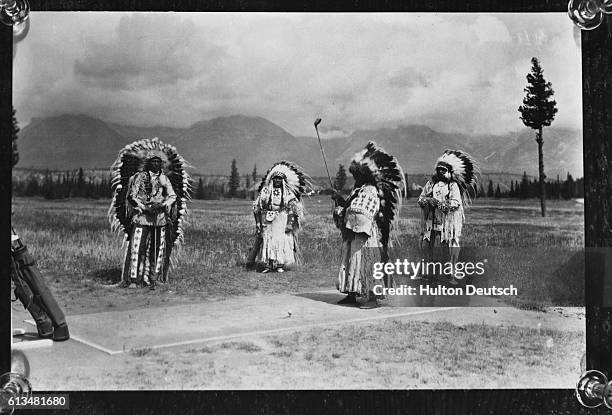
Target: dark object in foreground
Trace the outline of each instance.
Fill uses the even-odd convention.
[[[263,240],[262,236],[258,233],[254,238],[252,247],[249,252],[246,262],[246,269],[254,269],[256,265],[256,259],[261,247]]]
[[[17,234],[13,230],[11,238],[11,277],[15,285],[15,295],[32,316],[36,324],[39,337],[51,338],[55,341],[69,340],[69,332],[64,314],[46,284],[39,270],[33,257],[22,243]]]

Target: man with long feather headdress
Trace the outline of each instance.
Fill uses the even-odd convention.
[[[259,188],[259,193],[253,204],[253,208],[256,224],[256,230],[259,240],[256,251],[258,262],[263,263],[264,267],[263,272],[284,272],[286,267],[298,262],[297,254],[299,250],[297,235],[303,213],[303,207],[301,197],[307,186],[307,176],[293,163],[286,161],[281,161],[273,165],[263,178]]]
[[[445,150],[441,157],[436,162],[434,175],[425,185],[418,199],[418,203],[422,210],[421,223],[421,244],[426,243],[428,260],[433,260],[434,247],[440,245],[448,246],[453,270],[458,258],[460,247],[459,243],[465,218],[464,211],[471,204],[470,189],[475,190],[477,185],[479,169],[472,156],[462,151],[456,150]],[[457,283],[453,273],[451,283]]]
[[[190,197],[190,178],[186,170],[186,163],[173,146],[168,145],[156,138],[137,141],[124,147],[112,167],[112,175],[111,184],[113,192],[113,198],[109,212],[109,219],[113,230],[123,233],[128,242],[122,272],[122,287],[134,287],[140,284],[155,289],[157,282],[167,282],[170,259],[173,247],[181,243],[183,235],[183,226],[187,213],[186,204]]]
[[[372,308],[378,305],[373,290],[374,286],[373,269],[374,262],[380,261],[385,262],[389,260],[388,251],[390,245],[393,226],[398,218],[405,189],[405,176],[397,160],[371,140],[365,147],[352,158],[349,170],[356,181],[350,196],[346,200],[337,193],[332,196],[337,204],[333,216],[337,227],[341,230],[343,239],[342,262],[338,276],[337,289],[348,296],[338,302],[339,304],[348,304],[357,303],[357,296],[366,299],[361,308]]]

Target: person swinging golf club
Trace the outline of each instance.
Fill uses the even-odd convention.
[[[342,238],[342,262],[338,273],[337,290],[348,295],[338,304],[356,304],[358,296],[365,300],[359,307],[368,309],[378,307],[378,298],[374,293],[374,286],[384,283],[373,279],[374,262],[386,262],[388,258],[388,251],[392,226],[399,216],[405,184],[405,177],[397,159],[389,154],[375,143],[370,141],[365,148],[353,157],[349,169],[355,180],[355,186],[346,200],[336,191],[332,196],[336,205],[334,212],[334,222],[341,232]]]
[[[406,188],[405,176],[398,160],[371,140],[365,148],[356,154],[351,161],[349,169],[355,180],[354,187],[347,200],[334,189],[318,129],[322,119],[318,118],[313,122],[329,181],[335,206],[333,214],[334,223],[341,232],[342,238],[342,261],[338,275],[336,289],[348,295],[337,304],[357,304],[357,297],[365,298],[365,302],[359,308],[374,308],[378,306],[377,299],[373,292],[374,286],[381,283],[373,280],[373,268],[375,261],[387,262],[389,258],[388,251],[393,224],[398,218]],[[383,279],[385,286],[389,283],[388,277]]]

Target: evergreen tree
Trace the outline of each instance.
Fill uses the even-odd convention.
[[[205,194],[204,190],[203,181],[201,177],[200,177],[198,181],[198,185],[195,194],[195,199],[203,199],[205,198]]]
[[[61,175],[57,174],[59,175],[57,176],[54,184],[56,196],[58,198],[63,198],[65,197],[64,194]]]
[[[93,184],[91,176],[88,180],[89,181],[85,183],[84,188],[83,197],[88,198],[93,197],[92,192]]]
[[[485,188],[484,190],[484,186],[481,182],[480,185],[478,189],[478,196],[483,197],[487,196],[486,195]]]
[[[68,171],[67,173],[66,171],[65,178],[66,182],[65,183],[65,189],[67,197],[72,197],[74,196],[73,191],[73,185],[74,187],[73,179]]]
[[[575,197],[580,198],[584,198],[584,178],[580,178],[575,181]]]
[[[102,178],[98,186],[98,197],[101,198],[110,198],[111,196],[110,192],[109,191],[109,185],[105,177],[102,177]]]
[[[84,172],[82,168],[79,168],[78,172],[77,177],[75,192],[75,196],[78,197],[82,197],[86,195],[86,189],[84,176]]]
[[[563,187],[563,198],[567,200],[571,199],[575,197],[574,193],[574,180],[572,176],[568,172],[566,180]]]
[[[560,179],[558,174],[555,181],[553,184],[553,188],[552,197],[556,199],[559,199],[560,197]]]
[[[30,175],[27,180],[26,185],[24,191],[24,196],[29,197],[36,196],[40,194],[40,190],[38,180],[32,175]]]
[[[250,180],[250,176],[249,174],[245,174],[244,176],[245,182],[245,187],[242,191],[241,197],[246,198],[244,199],[248,198],[249,192],[249,188],[251,187]]]
[[[257,168],[255,163],[253,169],[252,173],[252,177],[253,183],[256,183],[257,181]]]
[[[14,107],[12,109],[12,168],[18,163],[19,159],[19,155],[17,145],[18,133],[20,130],[16,116],[16,111]]]
[[[347,178],[346,171],[343,165],[339,163],[339,168],[335,178],[334,185],[334,189],[341,191],[344,187],[346,183]]]
[[[43,197],[46,199],[54,199],[55,197],[54,186],[51,173],[47,170],[45,173],[43,181],[42,189]]]
[[[229,183],[228,185],[229,189],[228,194],[231,198],[237,196],[237,191],[240,186],[240,176],[236,165],[236,161],[234,158],[231,163],[231,170],[229,178]]]
[[[530,183],[527,176],[526,172],[524,172],[522,180],[520,184],[520,196],[522,199],[529,198],[530,196]]]
[[[554,93],[550,82],[546,81],[543,76],[543,71],[537,58],[533,57],[531,61],[532,63],[532,70],[527,76],[528,86],[523,90],[527,93],[523,101],[523,105],[518,109],[521,114],[520,118],[527,127],[536,130],[536,141],[538,145],[539,173],[539,182],[541,211],[542,217],[546,217],[545,188],[545,180],[543,156],[543,138],[542,131],[543,127],[551,125],[557,111],[556,105],[556,101],[551,99]]]
[[[540,194],[539,186],[539,182],[534,178],[535,179],[531,181],[530,179],[529,184],[529,189],[528,194],[529,192],[530,197],[537,196],[541,195]]]
[[[13,191],[13,195],[17,196],[18,197],[24,196],[25,188],[25,182],[21,180],[13,180],[12,185]]]
[[[512,198],[515,197],[515,191],[514,180],[511,181],[510,190],[508,196]]]
[[[487,197],[494,197],[494,193],[492,180],[489,180],[489,182],[487,192]]]
[[[500,186],[498,183],[497,185],[494,196],[496,198],[501,198],[501,191]]]
[[[406,199],[412,197],[412,187],[408,179],[408,174],[404,173],[406,185],[405,196]]]

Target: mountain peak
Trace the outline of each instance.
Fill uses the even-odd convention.
[[[262,117],[256,116],[248,116],[237,114],[197,122],[187,129],[187,131],[180,138],[181,142],[187,140],[191,137],[206,138],[223,138],[230,139],[233,137],[243,137],[246,139],[255,139],[264,140],[275,137],[281,137],[285,139],[291,139],[294,137],[281,127],[274,123]]]
[[[20,155],[19,167],[61,169],[92,168],[109,167],[124,144],[123,138],[107,124],[102,120],[81,114],[64,114],[52,117],[34,119],[19,132],[18,150]]]

